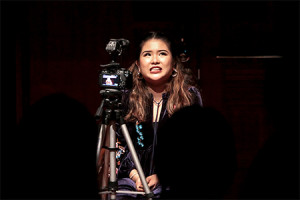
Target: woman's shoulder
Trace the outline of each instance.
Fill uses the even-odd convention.
[[[189,86],[188,89],[189,91],[194,93],[199,92],[199,89],[197,87],[193,86]]]
[[[200,104],[198,105],[203,106],[203,104],[201,94],[198,88],[194,86],[190,86],[188,89],[188,90],[193,96],[193,104]]]

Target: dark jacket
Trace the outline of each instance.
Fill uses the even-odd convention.
[[[143,146],[138,144],[138,139],[139,135],[136,129],[136,123],[134,122],[126,123],[126,126],[130,135],[142,167],[146,177],[156,173],[154,159],[153,160],[156,145],[158,141],[157,140],[157,133],[165,123],[169,116],[166,107],[169,96],[168,92],[162,95],[163,100],[159,123],[153,123],[153,96],[146,106],[147,112],[149,114],[145,122],[140,123],[141,127],[140,132],[142,132],[143,138]],[[133,161],[131,153],[128,148],[124,138],[119,128],[116,132],[118,141],[120,142],[120,147],[125,147],[125,152],[119,151],[118,166],[118,178],[128,178],[131,170],[135,169],[135,165]],[[202,106],[202,99],[200,93],[196,87],[190,87],[189,90],[194,96],[193,100],[193,104],[197,104]],[[127,92],[124,99],[125,111],[126,114],[126,108],[129,92]]]

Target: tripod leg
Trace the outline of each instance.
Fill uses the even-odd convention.
[[[116,199],[116,189],[117,185],[116,172],[116,150],[114,150],[116,147],[116,134],[113,125],[110,125],[110,184],[109,186],[112,192],[111,197],[112,200],[115,199]]]
[[[104,138],[107,126],[108,125],[102,124],[101,125],[98,138],[97,151],[97,156],[96,160],[97,162],[97,166],[99,165],[99,161],[100,151],[103,145]]]
[[[153,197],[153,193],[151,192],[147,183],[146,180],[143,170],[140,163],[137,155],[133,144],[131,139],[127,128],[125,124],[122,124],[121,127],[121,129],[127,144],[132,155],[134,163],[136,167],[140,177],[142,183],[145,190],[146,196],[150,198]]]
[[[109,137],[107,137],[107,133],[108,129],[107,130],[107,125],[101,125],[101,128],[99,137],[100,139],[98,144],[99,152],[96,153],[100,155],[97,156],[97,161],[98,179],[98,183],[100,191],[101,191],[105,190],[108,186],[108,182],[109,164],[109,151],[103,146],[109,146]],[[107,197],[107,193],[101,193],[101,199],[106,199]]]

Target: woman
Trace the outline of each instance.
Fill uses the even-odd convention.
[[[175,112],[181,108],[195,104],[203,105],[199,91],[196,88],[189,85],[184,81],[184,75],[180,63],[176,57],[175,49],[173,45],[166,35],[156,32],[149,32],[140,43],[138,52],[137,59],[129,69],[133,74],[133,89],[125,94],[123,100],[124,109],[126,114],[124,118],[127,122],[126,125],[133,141],[149,187],[153,192],[155,196],[159,196],[162,190],[156,173],[154,158],[154,154],[157,143],[157,133],[167,119]],[[118,176],[118,180],[119,190],[144,191],[141,181],[134,164],[130,153],[125,145],[125,152],[122,146],[126,144],[120,132],[117,133],[120,146],[120,150],[117,155],[119,159]]]

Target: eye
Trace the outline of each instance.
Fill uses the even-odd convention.
[[[164,56],[168,55],[167,52],[160,52],[159,56],[160,55]]]
[[[150,56],[152,55],[148,52],[143,54],[144,57]]]

